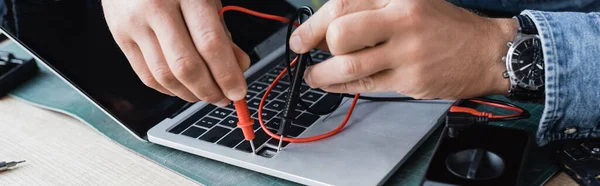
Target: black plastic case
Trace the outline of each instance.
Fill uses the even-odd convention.
[[[0,97],[5,96],[8,92],[12,90],[35,75],[38,70],[36,62],[33,58],[29,59],[19,59],[15,58],[12,54],[6,52],[0,51]]]
[[[523,172],[526,165],[526,158],[533,143],[533,138],[531,134],[526,131],[490,125],[474,125],[465,129],[457,136],[453,138],[448,137],[448,128],[446,127],[443,132],[437,145],[433,156],[429,163],[428,168],[421,185],[426,186],[445,186],[458,185],[467,186],[476,185],[495,186],[522,185],[524,180]],[[455,168],[451,170],[452,165],[458,165],[454,162],[463,162],[472,160],[473,154],[478,154],[479,158],[488,160],[488,162],[498,162],[493,156],[501,158],[504,168],[500,171],[489,166],[485,169],[480,169],[476,171],[489,170],[496,176],[489,176],[491,173],[485,178],[476,179],[476,177],[485,177],[486,174],[478,172],[474,174],[471,171],[471,166],[478,167],[486,167],[483,163],[476,165],[468,162],[469,166],[457,166],[460,167],[470,167],[463,170],[463,175]],[[458,152],[464,151],[469,149],[478,149],[481,151],[470,151],[478,153],[473,153],[466,156],[454,156],[453,160],[448,160],[450,156],[454,155]],[[490,155],[483,153],[485,157],[479,152],[492,152],[495,155]],[[467,178],[465,177],[475,175],[483,175]]]

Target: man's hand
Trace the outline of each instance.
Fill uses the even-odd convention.
[[[459,99],[494,94],[504,94],[508,89],[508,80],[501,77],[506,68],[501,59],[508,49],[506,43],[516,35],[517,23],[511,19],[492,19],[484,18],[442,0],[372,0],[368,1],[356,0],[333,0],[328,2],[313,16],[299,27],[292,35],[290,40],[292,49],[297,53],[304,53],[315,47],[329,50],[335,57],[307,69],[305,78],[310,86],[332,92],[347,93],[383,92],[395,91],[416,98],[430,98]]]
[[[249,66],[250,62],[249,57],[238,47],[231,40],[223,21],[219,17],[218,12],[222,5],[219,0],[201,0],[191,1],[169,0],[103,0],[103,6],[107,22],[116,41],[127,57],[133,68],[144,84],[165,94],[177,96],[187,101],[192,102],[201,100],[221,106],[225,106],[232,100],[242,99],[246,93],[246,85],[243,73]]]

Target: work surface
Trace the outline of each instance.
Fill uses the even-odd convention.
[[[11,171],[0,173],[0,185],[197,185],[197,183],[175,173],[121,146],[84,123],[66,115],[39,108],[13,98],[2,98],[0,102],[0,130],[2,134],[0,138],[0,160],[28,160],[25,164]],[[576,185],[569,177],[562,173],[553,178],[547,185]]]
[[[40,109],[11,98],[0,99],[0,160],[28,160],[24,166],[16,170],[0,174],[0,185],[86,185],[90,184],[113,185],[179,185],[194,184],[183,176],[198,182],[211,185],[297,185],[294,183],[208,159],[138,140],[70,87],[43,67],[38,75],[11,93],[16,97],[34,104],[47,106],[80,119],[85,122],[80,122],[70,117]],[[387,185],[417,185],[420,181],[439,134],[439,130],[429,139],[388,180]],[[556,172],[558,167],[543,160],[527,172],[526,183],[539,185]],[[537,119],[533,118],[499,125],[533,131],[536,127]],[[19,58],[29,58],[27,54],[12,44],[8,43],[0,46],[4,50],[12,52]],[[540,106],[527,107],[536,113],[539,119]],[[535,156],[537,161],[542,160],[549,154],[543,153]]]

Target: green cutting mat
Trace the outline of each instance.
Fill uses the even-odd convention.
[[[11,93],[14,96],[25,101],[71,115],[85,122],[119,144],[163,166],[200,183],[208,185],[295,185],[298,184],[252,171],[193,155],[187,153],[138,140],[88,101],[47,69],[42,67],[41,73]],[[414,154],[389,180],[385,185],[418,185],[425,172],[427,163],[432,154],[433,149],[440,134],[440,129],[434,135],[425,142]],[[558,167],[550,165],[550,160],[542,159],[548,155],[539,155],[535,167],[531,169],[527,181],[528,185],[540,185],[557,172]],[[522,105],[532,111],[533,115],[532,119],[509,123],[504,123],[500,125],[528,130],[532,132],[536,130],[537,124],[542,108],[537,105]],[[11,43],[0,46],[0,50],[12,52],[19,58],[29,58],[26,52]]]

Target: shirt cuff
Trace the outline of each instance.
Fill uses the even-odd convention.
[[[568,139],[596,138],[600,137],[600,94],[600,13],[545,12],[540,11],[526,10],[521,13],[532,18],[538,30],[544,54],[545,70],[545,106],[536,136],[538,145],[544,145],[554,141]]]

